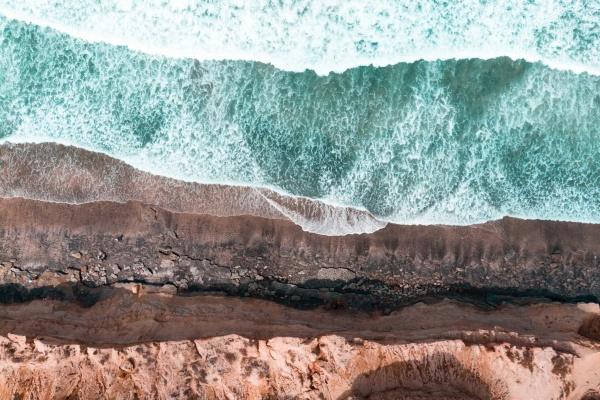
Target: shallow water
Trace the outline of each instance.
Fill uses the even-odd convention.
[[[199,6],[165,6],[159,19],[151,17],[156,10],[134,2],[120,10],[110,2],[78,2],[79,6],[67,7],[61,2],[12,2],[0,0],[0,12],[55,29],[0,17],[0,137],[10,141],[58,141],[110,154],[146,171],[187,180],[273,187],[282,192],[326,200],[331,203],[367,209],[380,219],[403,223],[471,224],[508,215],[531,218],[600,222],[600,77],[594,74],[600,64],[600,13],[597,2],[531,2],[523,8],[493,5],[489,2],[462,2],[462,7],[434,1],[420,3],[430,9],[409,9],[396,2],[383,2],[365,11],[348,4],[316,7],[310,2],[262,4],[251,10],[227,1],[218,7],[195,1]],[[445,59],[459,54],[478,54],[481,58]],[[383,67],[366,66],[398,61],[411,60]],[[502,55],[525,55],[529,61]],[[356,46],[361,41],[378,45]]]

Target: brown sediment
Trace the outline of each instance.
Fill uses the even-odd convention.
[[[560,300],[577,299],[595,300],[600,293],[600,271],[598,257],[600,253],[600,225],[509,218],[473,226],[406,226],[390,224],[374,233],[328,236],[307,232],[288,218],[291,209],[298,219],[320,223],[334,212],[308,199],[295,199],[251,188],[188,183],[144,173],[107,156],[72,147],[46,143],[42,144],[4,144],[0,146],[0,196],[0,234],[3,283],[18,283],[26,287],[44,285],[44,280],[58,273],[57,282],[82,281],[91,287],[133,280],[153,284],[171,283],[183,290],[223,289],[229,292],[289,300],[300,297],[307,303],[371,302],[387,307],[420,297],[454,294],[490,298],[489,294],[542,296]]]
[[[16,197],[74,204],[98,201],[112,201],[117,202],[136,201],[161,207],[169,211],[224,216],[249,215],[273,219],[291,220],[305,229],[319,233],[345,233],[373,231],[386,225],[367,212],[345,207],[334,207],[319,201],[300,197],[285,196],[265,188],[186,182],[155,175],[138,170],[123,162],[105,155],[70,146],[53,143],[25,144],[0,144],[0,197]]]
[[[580,335],[584,336],[593,340],[600,341],[600,315],[593,315],[588,318],[585,321],[581,326],[578,332]]]
[[[0,306],[0,398],[154,398],[261,399],[265,398],[344,399],[548,399],[553,398],[578,399],[593,392],[600,384],[600,344],[577,334],[579,326],[600,311],[596,304],[545,304],[525,306],[509,305],[490,311],[452,301],[409,306],[388,315],[319,309],[299,310],[260,300],[215,296],[182,297],[168,293],[168,288],[160,289],[132,284],[108,291],[91,307],[84,308],[68,302],[36,300],[25,304]]]
[[[596,299],[600,292],[600,270],[597,265],[600,252],[600,225],[506,219],[469,227],[390,225],[372,234],[325,236],[306,232],[289,221],[248,216],[225,217],[171,212],[149,205],[133,202],[122,203],[102,202],[73,205],[13,198],[0,200],[1,277],[4,284],[14,283],[27,288],[77,282],[93,287],[132,281],[154,285],[171,284],[181,291],[221,290],[234,294],[277,299],[296,304],[392,308],[423,297],[460,295],[488,298],[492,295],[545,297],[558,300]]]
[[[109,157],[61,145],[4,145],[0,145],[0,322],[0,398],[173,398],[440,399],[593,399],[600,390],[600,346],[598,298],[600,294],[600,225],[507,218],[473,226],[407,226],[390,224],[372,233],[333,236],[304,231],[297,223],[314,226],[346,216],[348,224],[334,229],[353,229],[375,221],[361,210],[340,210],[307,199],[291,198],[262,189],[186,183],[141,172]]]
[[[489,311],[456,301],[445,300],[431,304],[417,303],[387,314],[318,308],[307,310],[300,310],[264,300],[216,295],[176,296],[166,287],[159,288],[135,284],[110,288],[89,289],[96,292],[97,301],[88,307],[61,300],[36,300],[0,306],[0,335],[11,333],[31,337],[51,337],[64,342],[99,346],[128,345],[147,342],[183,340],[237,334],[252,339],[269,339],[275,337],[294,337],[309,338],[333,334],[348,339],[358,338],[385,343],[421,342],[458,339],[470,344],[509,343],[516,346],[552,348],[561,353],[579,354],[582,346],[594,347],[597,340],[581,334],[580,329],[591,317],[598,316],[600,311],[597,306],[588,303],[568,304],[553,303],[529,305],[506,305]]]

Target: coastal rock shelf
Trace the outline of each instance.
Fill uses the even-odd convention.
[[[506,219],[469,227],[389,225],[373,234],[324,236],[306,232],[289,221],[249,216],[222,217],[172,212],[136,202],[98,202],[74,205],[15,198],[0,200],[0,239],[2,244],[1,275],[5,302],[44,295],[44,291],[30,291],[35,288],[78,283],[91,287],[133,282],[156,285],[170,285],[178,292],[201,291],[223,291],[232,294],[276,299],[299,306],[326,304],[354,308],[391,308],[426,297],[461,296],[483,301],[494,301],[489,295],[543,297],[553,300],[596,300],[600,294],[600,271],[598,264],[600,225]]]

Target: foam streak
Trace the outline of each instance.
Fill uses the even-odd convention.
[[[379,0],[365,8],[363,1],[285,1],[274,4],[266,0],[250,2],[222,1],[215,4],[203,1],[183,0],[168,2],[156,0],[149,1],[83,0],[79,2],[34,0],[0,0],[0,14],[10,18],[51,28],[90,42],[104,42],[155,55],[202,60],[242,60],[269,63],[281,69],[292,71],[314,70],[319,74],[342,71],[362,65],[384,66],[404,62],[473,58],[490,59],[503,56],[546,64],[552,68],[600,75],[600,3],[592,0],[563,0],[487,2],[464,0],[444,4],[433,0],[418,2],[410,0]]]

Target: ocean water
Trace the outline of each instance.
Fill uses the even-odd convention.
[[[110,154],[143,170],[184,180],[272,187],[280,192],[368,210],[380,220],[402,223],[471,224],[508,216],[600,223],[600,1],[553,1],[501,2],[481,1],[378,1],[368,8],[352,1],[237,2],[165,1],[0,1],[0,139],[8,142],[56,141]]]
[[[600,72],[600,2],[594,0],[374,0],[367,3],[361,0],[49,0],[0,0],[0,15],[52,28],[86,40],[127,46],[147,53],[180,58],[259,61],[272,64],[278,68],[293,71],[315,70],[320,75],[365,65],[380,66],[423,59],[427,60],[461,58],[495,58],[501,56],[544,62],[555,68]]]

